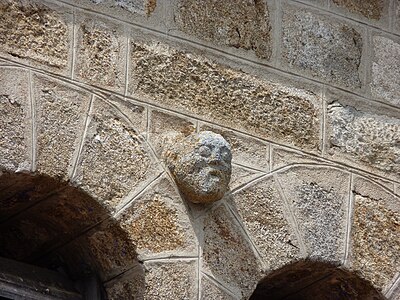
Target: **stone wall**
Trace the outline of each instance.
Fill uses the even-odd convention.
[[[110,299],[129,299],[139,295],[152,299],[247,299],[264,274],[305,257],[336,263],[357,272],[392,300],[400,296],[400,216],[400,1],[396,0],[285,0],[232,0],[226,1],[204,0],[91,0],[34,1],[0,0],[0,165],[4,171],[43,174],[74,184],[97,200],[129,235],[144,266],[144,276],[136,267],[102,277]],[[206,207],[184,203],[164,165],[162,151],[176,139],[204,129],[220,133],[231,143],[233,155],[233,169],[230,190],[223,200]]]

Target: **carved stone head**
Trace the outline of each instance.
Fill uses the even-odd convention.
[[[180,190],[186,199],[195,203],[210,203],[221,199],[227,190],[231,175],[231,161],[232,159],[231,148],[228,142],[220,135],[210,131],[204,131],[192,134],[179,142],[175,143],[174,147],[166,152],[167,164]]]

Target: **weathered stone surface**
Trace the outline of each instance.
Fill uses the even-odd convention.
[[[158,156],[161,157],[163,152],[166,150],[179,140],[183,139],[195,131],[196,127],[194,121],[159,111],[153,110],[150,115],[150,119],[149,140]]]
[[[145,267],[146,271],[145,276],[145,285],[146,287],[144,299],[163,299],[167,300],[186,299],[196,299],[198,294],[197,279],[197,261],[186,261],[174,260],[176,261],[164,262],[151,262],[145,263]]]
[[[194,203],[211,203],[219,200],[224,196],[227,191],[231,176],[231,161],[232,159],[231,148],[228,142],[220,135],[210,131],[200,131],[202,132],[192,134],[180,141],[178,141],[165,152],[166,163],[181,193],[184,195],[185,199]]]
[[[333,159],[344,160],[350,164],[369,169],[373,171],[383,171],[391,173],[395,176],[400,173],[400,148],[399,144],[400,136],[400,121],[399,119],[371,113],[358,110],[350,106],[345,106],[337,102],[328,105],[327,132],[328,152]]]
[[[231,205],[238,213],[269,270],[278,268],[288,263],[301,257],[299,243],[293,229],[289,224],[285,216],[284,200],[281,197],[276,186],[275,180],[270,177],[256,183],[237,193],[232,196]]]
[[[400,106],[400,44],[392,40],[382,36],[373,36],[374,54],[372,65],[372,74],[371,91],[374,97],[385,101],[396,106]]]
[[[272,152],[272,170],[275,170],[287,166],[294,164],[320,163],[326,163],[324,164],[330,163],[316,157],[293,150],[287,148],[283,148],[274,146],[271,150]]]
[[[262,175],[264,173],[257,172],[253,170],[247,169],[240,166],[232,165],[232,171],[231,178],[229,186],[229,188],[231,191],[240,187],[241,186]]]
[[[400,0],[396,0],[398,1],[394,1],[395,11],[395,16],[394,27],[399,33],[400,31]]]
[[[382,290],[390,284],[393,278],[398,272],[398,268],[400,264],[400,233],[399,226],[400,222],[399,205],[400,198],[393,195],[385,191],[377,185],[359,178],[354,181],[354,213],[351,239],[352,243],[351,256],[352,254],[351,267],[359,272],[377,288]]]
[[[136,97],[191,114],[198,115],[205,119],[234,128],[252,132],[261,136],[295,145],[299,147],[316,150],[319,144],[320,118],[320,98],[312,92],[265,81],[236,70],[219,65],[200,57],[175,50],[164,44],[156,43],[139,42],[140,37],[134,37],[131,46],[131,55],[129,93]]]
[[[128,300],[143,299],[145,290],[145,281],[144,268],[141,266],[132,269],[110,281],[105,284],[105,288],[107,293],[108,299],[113,300],[122,300],[120,299]]]
[[[160,167],[154,163],[149,151],[144,143],[143,139],[127,120],[123,117],[121,113],[98,98],[95,97],[93,111],[83,147],[80,161],[78,165],[76,178],[74,180],[86,191],[91,195],[100,201],[111,210],[115,210],[125,203],[130,192],[134,193],[138,191],[142,188],[160,172]]]
[[[306,74],[331,83],[348,87],[356,88],[361,86],[359,74],[359,68],[361,60],[362,48],[362,36],[358,29],[353,28],[350,24],[321,15],[312,10],[308,10],[295,6],[287,5],[284,9],[282,24],[282,61],[286,67],[301,73]]]
[[[57,177],[63,180],[68,180],[69,175],[72,173],[74,159],[78,153],[80,140],[83,134],[87,112],[89,108],[90,94],[78,90],[60,82],[39,75],[33,77],[34,91],[34,99],[36,107],[36,118],[37,122],[36,126],[37,136],[37,170],[41,173],[51,176]]]
[[[388,6],[389,0],[329,0],[336,6],[345,8],[349,11],[353,13],[361,15],[369,19],[375,20],[379,20],[382,16],[384,12],[384,8]]]
[[[265,171],[269,171],[269,144],[254,138],[247,136],[242,135],[229,130],[225,130],[214,126],[210,126],[206,124],[200,125],[200,130],[209,130],[217,133],[223,136],[228,142],[231,146],[232,150],[232,161],[239,164],[258,169]]]
[[[250,245],[249,241],[245,239],[240,227],[234,223],[233,218],[223,205],[222,205],[208,212],[204,221],[204,239],[202,247],[203,251],[203,271],[215,278],[219,282],[236,294],[240,295],[245,299],[249,296],[254,289],[258,281],[261,277],[261,263],[254,253]]]
[[[18,170],[30,170],[31,156],[28,152],[31,148],[30,144],[31,138],[30,138],[32,127],[30,120],[31,116],[30,107],[28,79],[28,72],[16,69],[2,68],[0,70],[0,150],[0,164],[1,168],[5,168],[13,171]]]
[[[11,58],[30,62],[36,65],[43,65],[51,68],[59,72],[66,73],[69,68],[70,51],[72,27],[72,9],[42,1],[34,1],[2,0],[0,3],[0,51]]]
[[[219,1],[207,0],[203,1],[195,0],[179,0],[175,20],[181,30],[186,33],[218,45],[229,46],[254,51],[257,56],[261,58],[269,59],[272,51],[271,32],[271,24],[269,12],[266,2],[262,1],[235,0],[227,1]]]
[[[340,170],[327,167],[311,167],[294,167],[287,171],[279,174],[278,177],[295,218],[302,238],[305,244],[307,253],[311,258],[340,263],[344,259],[345,246],[347,206],[349,197],[350,175]]]
[[[104,3],[105,7],[112,8],[122,8],[122,9],[130,12],[131,13],[135,13],[147,15],[147,16],[151,14],[155,9],[157,5],[157,1],[155,0],[113,0],[109,1],[101,0],[90,0],[90,2],[98,5]]]
[[[127,48],[123,25],[92,15],[80,14],[78,18],[79,25],[77,33],[77,51],[75,67],[75,73],[76,77],[85,81],[101,87],[111,88],[116,91],[123,92],[125,87],[125,61]]]
[[[214,284],[208,279],[204,276],[203,276],[201,280],[201,300],[207,300],[211,299],[216,300],[234,300],[239,298],[235,297],[222,288]]]
[[[197,255],[197,239],[188,216],[188,213],[179,195],[171,183],[167,178],[163,177],[152,185],[151,189],[134,201],[118,218],[121,222],[122,226],[126,231],[137,247],[137,251],[140,257],[169,256],[174,256],[181,255],[192,256]]]

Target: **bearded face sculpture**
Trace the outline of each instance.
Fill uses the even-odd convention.
[[[176,143],[171,149],[166,152],[167,164],[181,192],[186,199],[194,203],[210,203],[221,199],[227,191],[231,175],[231,161],[232,159],[231,148],[228,142],[220,135],[210,131],[203,131],[199,133],[195,133]]]

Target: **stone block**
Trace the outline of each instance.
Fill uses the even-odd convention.
[[[105,283],[104,287],[105,287],[108,298],[106,299],[114,300],[118,300],[122,299],[127,300],[143,299],[145,290],[145,278],[144,269],[142,266],[138,266],[113,279],[110,281]]]
[[[400,234],[399,227],[400,219],[399,208],[400,198],[386,191],[370,181],[357,177],[354,181],[354,209],[352,222],[351,243],[351,268],[358,271],[362,276],[368,280],[379,290],[383,290],[389,286],[394,278],[398,273],[398,269],[400,258]]]
[[[253,170],[245,168],[240,166],[234,165],[232,165],[232,171],[231,178],[229,186],[229,189],[232,191],[239,188],[244,185],[255,179],[263,174],[264,173],[257,172]]]
[[[156,110],[152,110],[150,114],[149,140],[158,156],[162,157],[163,152],[167,150],[169,147],[173,147],[174,143],[175,143],[184,138],[192,133],[196,131],[196,125],[194,120],[190,120],[179,116],[170,114],[160,111]]]
[[[254,51],[257,57],[265,59],[270,59],[272,50],[272,34],[270,12],[266,1],[254,1],[242,0],[220,1],[206,0],[202,1],[196,0],[179,0],[177,6],[174,19],[179,29],[187,34],[212,43],[216,45],[227,46]]]
[[[369,112],[365,110],[361,110],[351,106],[342,104],[338,102],[334,102],[328,105],[327,112],[327,148],[330,159],[342,161],[358,168],[362,168],[377,174],[381,173],[390,178],[399,178],[400,166],[400,150],[398,143],[400,136],[400,119]]]
[[[22,170],[29,170],[31,167],[31,140],[32,131],[30,103],[29,95],[28,72],[18,69],[0,68],[0,116],[0,166],[11,171]]]
[[[203,276],[201,280],[201,293],[200,300],[207,300],[211,299],[216,300],[233,300],[238,299],[238,298],[229,293],[227,290],[222,287],[218,286],[204,276]]]
[[[370,22],[378,21],[385,17],[387,18],[389,5],[390,0],[362,0],[364,1],[356,0],[330,0],[330,7],[335,10],[344,14],[348,13],[352,16],[357,18],[361,18],[362,20],[366,20]]]
[[[155,161],[147,147],[143,139],[127,118],[117,109],[99,98],[95,98],[88,128],[74,181],[84,190],[102,203],[111,211],[115,211],[119,209],[138,192],[142,189],[161,172],[161,168]],[[140,119],[143,112],[139,110],[137,114]]]
[[[127,43],[126,35],[123,25],[116,23],[104,18],[101,18],[95,15],[84,14],[79,14],[77,17],[78,22],[76,59],[74,73],[76,78],[92,84],[98,86],[114,90],[118,92],[123,93],[125,89],[125,75]]]
[[[301,253],[298,239],[293,229],[287,219],[287,211],[283,200],[280,195],[275,181],[272,177],[268,177],[234,194],[229,202],[230,204],[240,217],[249,234],[257,248],[268,270],[277,269],[294,260],[301,258]]]
[[[162,5],[155,0],[80,0],[76,1],[72,0],[66,0],[72,4],[77,4],[86,8],[99,11],[103,13],[107,13],[110,15],[123,15],[124,19],[128,16],[133,17],[137,17],[137,15],[142,15],[148,18],[156,8],[156,7]]]
[[[335,263],[340,263],[344,260],[345,251],[346,231],[350,181],[350,174],[337,169],[326,167],[302,166],[300,167],[294,167],[278,175],[284,193],[298,226],[301,237],[305,244],[308,257],[319,260],[329,261]]]
[[[137,36],[132,38],[130,60],[129,94],[133,96],[169,108],[200,117],[206,120],[232,128],[251,132],[259,136],[313,150],[318,152],[320,131],[320,112],[321,98],[312,91],[290,87],[266,81],[239,71],[214,63],[208,59],[174,49],[164,44],[151,42],[139,42],[145,36]]]
[[[400,106],[400,43],[382,36],[373,36],[373,46],[374,54],[372,63],[371,84],[371,91],[373,96],[378,99],[382,99],[383,101],[398,107]]]
[[[76,89],[70,86],[43,76],[35,75],[33,78],[33,96],[36,108],[37,160],[37,171],[41,173],[67,181],[72,173],[74,166],[74,161],[78,154],[79,146],[84,130],[88,109],[89,111],[90,94]]]
[[[30,1],[6,0],[1,0],[0,5],[0,52],[5,56],[11,59],[34,65],[40,68],[44,68],[49,69],[54,72],[61,73],[65,75],[69,73],[72,48],[71,46],[72,36],[72,8],[68,8],[64,6],[52,4],[44,1],[28,0]]]
[[[182,200],[172,184],[165,176],[160,179],[156,181],[149,189],[124,210],[118,218],[122,226],[136,246],[136,250],[140,259],[173,256],[197,256],[198,242],[186,209]]]
[[[232,162],[239,164],[264,171],[269,171],[269,144],[263,141],[247,136],[236,133],[230,130],[225,130],[214,126],[210,126],[206,124],[200,124],[200,130],[207,130],[215,132],[223,136],[228,142],[231,146],[232,150]]]
[[[272,170],[274,170],[287,166],[295,164],[300,164],[321,163],[328,164],[329,162],[319,158],[287,148],[279,147],[274,146],[271,150],[272,152]]]
[[[251,295],[251,293],[255,288],[258,280],[262,278],[261,271],[262,267],[258,257],[254,253],[250,243],[245,237],[239,225],[235,223],[233,217],[222,204],[216,208],[207,212],[204,221],[204,238],[202,248],[203,252],[202,256],[203,260],[203,272],[214,278],[229,290],[245,299]]]
[[[282,31],[282,64],[289,70],[308,75],[333,84],[351,88],[361,88],[361,83],[359,73],[363,43],[361,30],[353,26],[352,24],[323,15],[315,11],[292,5],[287,5],[283,8]]]
[[[168,262],[161,261],[145,262],[145,295],[144,299],[163,299],[167,300],[186,299],[197,299],[198,295],[197,276],[197,261],[172,260]]]

